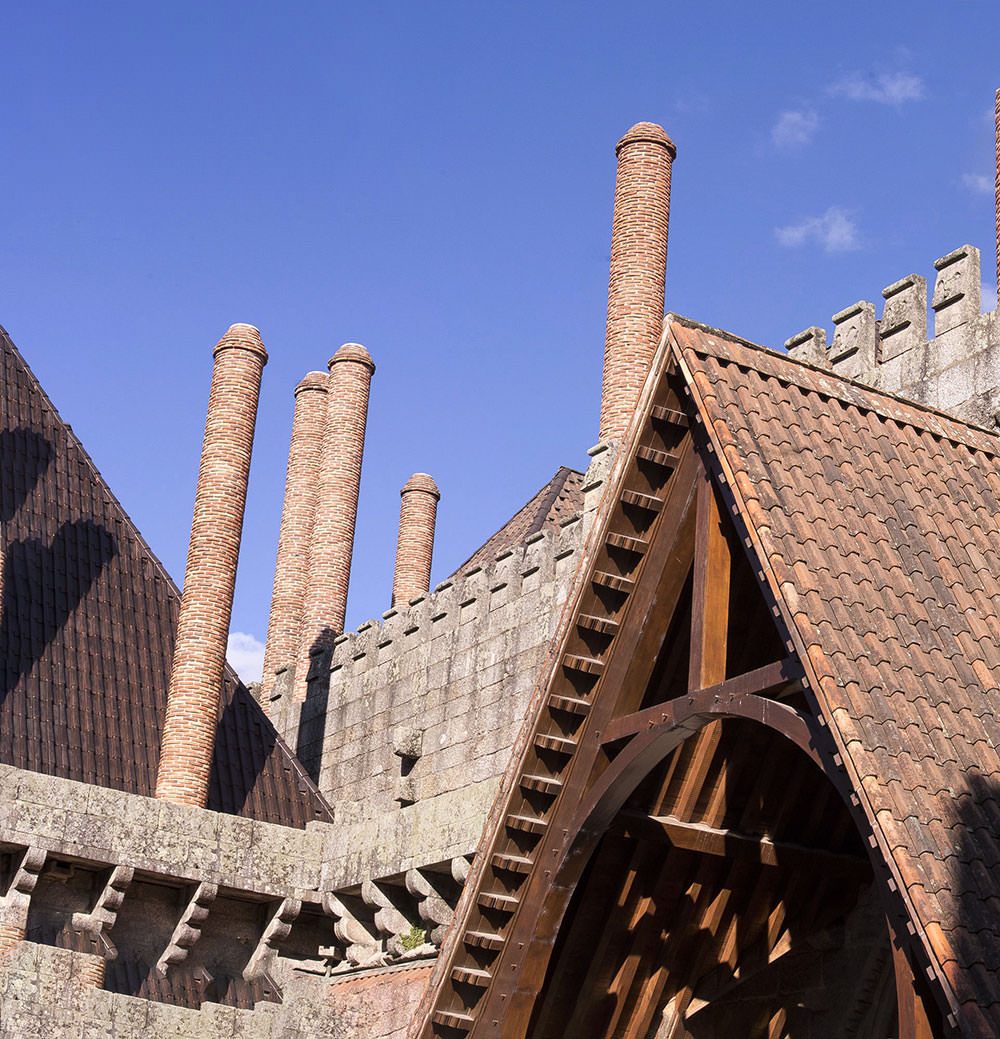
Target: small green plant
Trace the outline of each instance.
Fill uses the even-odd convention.
[[[424,944],[426,940],[426,931],[416,925],[412,925],[408,932],[400,935],[400,943],[404,951],[408,952],[413,950]]]

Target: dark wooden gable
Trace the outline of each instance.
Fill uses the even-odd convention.
[[[542,680],[487,827],[451,934],[413,1034],[424,1038],[462,1035],[549,1038],[565,1035],[668,1039],[738,1035],[928,1039],[956,1024],[949,999],[856,793],[783,606],[770,583],[724,465],[679,366],[681,352],[668,329],[610,481]]]
[[[5,332],[0,328],[0,498],[4,576],[0,645],[0,761],[26,769],[145,795],[153,794],[179,598],[178,590],[109,489],[71,429],[63,421]],[[332,820],[332,810],[231,668],[226,670],[210,787],[208,808],[301,828],[314,819]]]

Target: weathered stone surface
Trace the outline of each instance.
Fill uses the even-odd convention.
[[[892,359],[923,343],[927,337],[927,280],[918,275],[912,274],[883,289],[885,304],[879,327],[880,348],[879,357],[882,362]]]
[[[329,981],[307,978],[288,988],[284,1004],[258,1003],[252,1011],[206,1003],[197,1011],[112,993],[93,986],[87,979],[99,957],[23,942],[0,967],[0,1039],[24,1039],[28,1036],[43,1036],[47,1039],[271,1039],[401,1039],[430,976],[430,965],[418,964]]]
[[[876,323],[873,303],[860,301],[834,315],[833,319],[835,328],[833,341],[828,358],[836,373],[851,379],[874,366],[876,358]]]
[[[966,244],[934,262],[937,273],[932,303],[935,314],[935,335],[940,336],[979,316],[981,304],[981,267],[979,250]]]
[[[935,318],[935,338],[927,339],[926,280],[912,273],[883,290],[886,302],[881,321],[877,325],[878,352],[867,351],[876,328],[868,304],[848,308],[836,317],[837,332],[829,358],[820,358],[814,344],[807,347],[809,355],[793,354],[880,389],[943,411],[991,430],[997,429],[1000,406],[1000,332],[996,313],[981,314],[980,252],[972,246],[962,246],[935,262],[936,278],[932,302]],[[800,347],[804,333],[785,344]],[[822,330],[815,330],[816,343]]]
[[[816,365],[825,365],[827,361],[827,353],[826,330],[813,326],[789,338],[784,344],[789,356],[797,360]]]

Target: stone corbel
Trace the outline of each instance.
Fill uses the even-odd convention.
[[[470,870],[473,856],[459,856],[452,859],[450,864],[451,874],[456,883],[461,887],[465,884]]]
[[[453,877],[425,870],[411,869],[405,874],[405,882],[407,890],[416,901],[418,914],[422,922],[426,925],[430,942],[436,947],[440,947],[446,930],[453,920],[454,912],[461,886]]]
[[[302,900],[286,898],[278,905],[263,931],[260,939],[243,972],[244,979],[249,981],[261,977],[267,972],[277,953],[277,944],[287,937],[302,908]]]
[[[198,886],[186,907],[165,951],[155,965],[160,975],[166,975],[169,968],[183,962],[187,957],[191,949],[201,936],[202,928],[217,894],[217,885],[203,882]]]
[[[383,881],[368,880],[362,883],[361,892],[363,902],[374,910],[373,918],[377,934],[385,941],[387,951],[394,956],[400,956],[404,950],[398,939],[402,936],[407,936],[414,927],[419,928],[419,915],[415,910],[415,906],[406,889]]]
[[[369,963],[382,954],[382,949],[373,924],[369,925],[366,921],[370,919],[370,914],[361,900],[343,894],[323,893],[322,903],[324,912],[334,920],[334,935],[344,951],[344,958],[349,965],[356,966]],[[331,950],[320,950],[322,955],[331,956]]]
[[[114,868],[97,899],[93,909],[88,913],[74,913],[71,919],[71,925],[75,931],[88,933],[99,939],[104,949],[105,959],[116,959],[117,949],[106,934],[114,927],[118,913],[134,874],[134,868],[120,865]]]
[[[0,951],[25,936],[31,897],[46,861],[46,851],[40,848],[28,847],[24,852],[20,863],[4,895],[0,900]]]

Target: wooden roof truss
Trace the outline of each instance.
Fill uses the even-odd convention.
[[[900,908],[885,910],[892,883],[871,852],[836,753],[783,623],[669,346],[669,324],[588,543],[544,673],[413,1034],[422,1038],[577,1035],[657,1039],[727,1035],[810,1037],[817,1021],[829,1021],[829,1034],[924,1039],[945,1033],[917,962]],[[851,975],[848,995],[813,982],[817,960]],[[776,988],[796,984],[793,999],[779,998]]]

